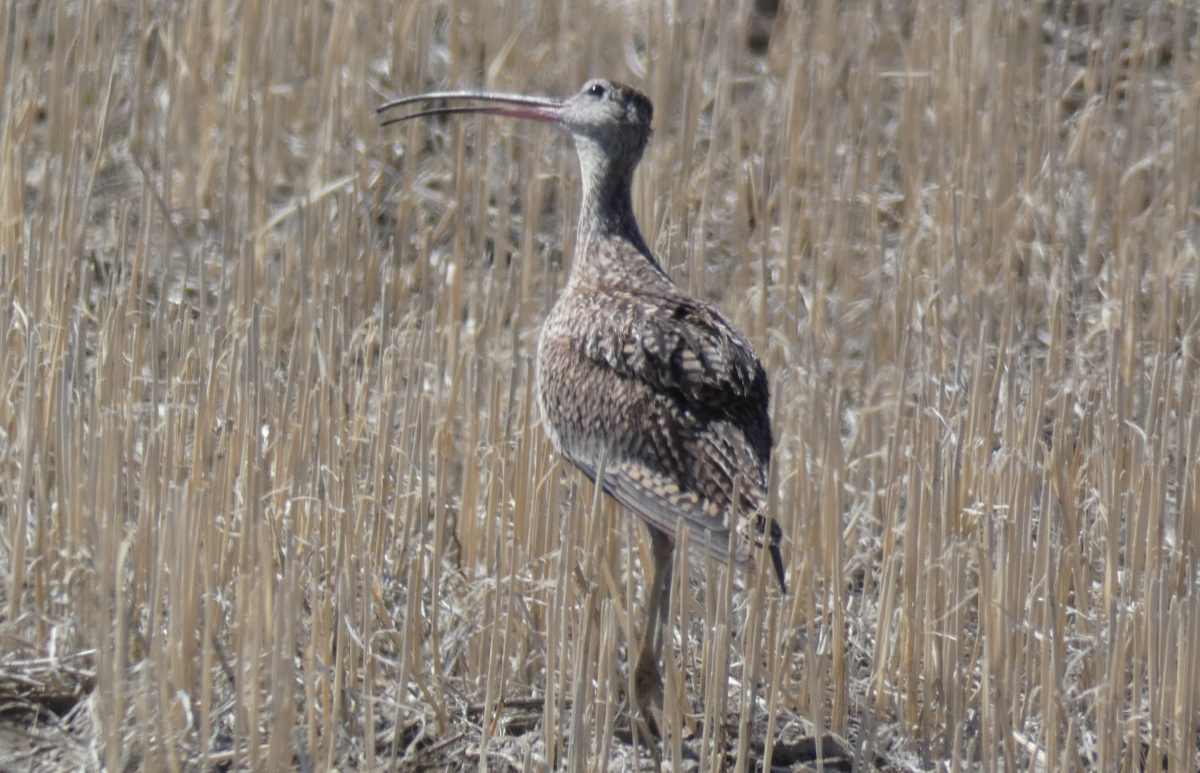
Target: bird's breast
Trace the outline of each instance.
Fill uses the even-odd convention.
[[[645,389],[644,385],[622,377],[587,354],[579,332],[589,324],[603,324],[603,314],[595,315],[561,302],[554,307],[543,326],[539,339],[537,358],[536,390],[543,427],[556,450],[578,465],[594,469],[602,455],[607,454],[610,461],[627,453],[640,434],[629,411],[639,400],[638,389]]]

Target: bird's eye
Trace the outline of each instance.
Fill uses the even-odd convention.
[[[607,92],[606,86],[598,81],[590,84],[586,92],[591,96],[598,98],[604,97]]]

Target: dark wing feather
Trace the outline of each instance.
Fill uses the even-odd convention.
[[[674,392],[689,409],[726,416],[744,429],[747,439],[763,467],[768,466],[772,441],[768,409],[769,390],[765,372],[749,341],[710,305],[687,297],[639,296],[634,293],[613,294],[608,300],[620,307],[613,325],[597,326],[588,332],[583,352],[591,359],[606,363],[622,376],[637,378],[660,392]]]
[[[635,292],[607,292],[603,300],[611,315],[608,324],[592,326],[583,337],[583,353],[594,362],[606,365],[619,375],[646,383],[655,393],[671,395],[679,416],[691,416],[706,436],[690,442],[710,458],[704,461],[742,474],[741,492],[734,558],[740,564],[752,564],[751,545],[768,547],[780,586],[785,588],[780,550],[781,530],[775,521],[764,516],[766,473],[770,458],[772,439],[768,409],[769,393],[765,372],[749,341],[710,305],[684,296],[640,295]],[[619,460],[605,473],[604,489],[661,531],[673,533],[680,515],[692,524],[696,539],[720,559],[728,548],[732,492],[723,492],[724,502],[702,495],[698,485],[688,486],[684,470],[677,479],[634,459]],[[580,465],[594,481],[595,471]],[[677,438],[676,446],[688,443]]]

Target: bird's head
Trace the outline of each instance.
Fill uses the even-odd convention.
[[[475,91],[436,92],[397,99],[384,105],[378,111],[383,113],[402,107],[425,105],[421,109],[383,120],[383,126],[429,115],[464,113],[483,113],[532,120],[554,124],[569,132],[574,137],[586,177],[593,172],[608,171],[629,174],[640,159],[650,135],[653,110],[650,100],[635,88],[603,79],[592,79],[575,95],[566,99],[558,99]],[[438,101],[446,104],[427,106]]]
[[[624,160],[629,166],[636,165],[650,137],[653,109],[650,100],[638,90],[625,85],[602,79],[592,79],[575,95],[564,102],[558,112],[558,123],[571,133],[582,156],[586,145],[595,144],[595,151],[613,160]]]

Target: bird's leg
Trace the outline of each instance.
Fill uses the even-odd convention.
[[[635,668],[634,686],[637,693],[636,702],[643,713],[652,724],[657,724],[647,710],[653,708],[661,712],[664,692],[662,674],[659,666],[669,606],[669,592],[672,563],[673,543],[671,537],[655,529],[650,529],[652,546],[653,574],[649,587],[646,603],[646,626],[643,634],[640,652]]]

